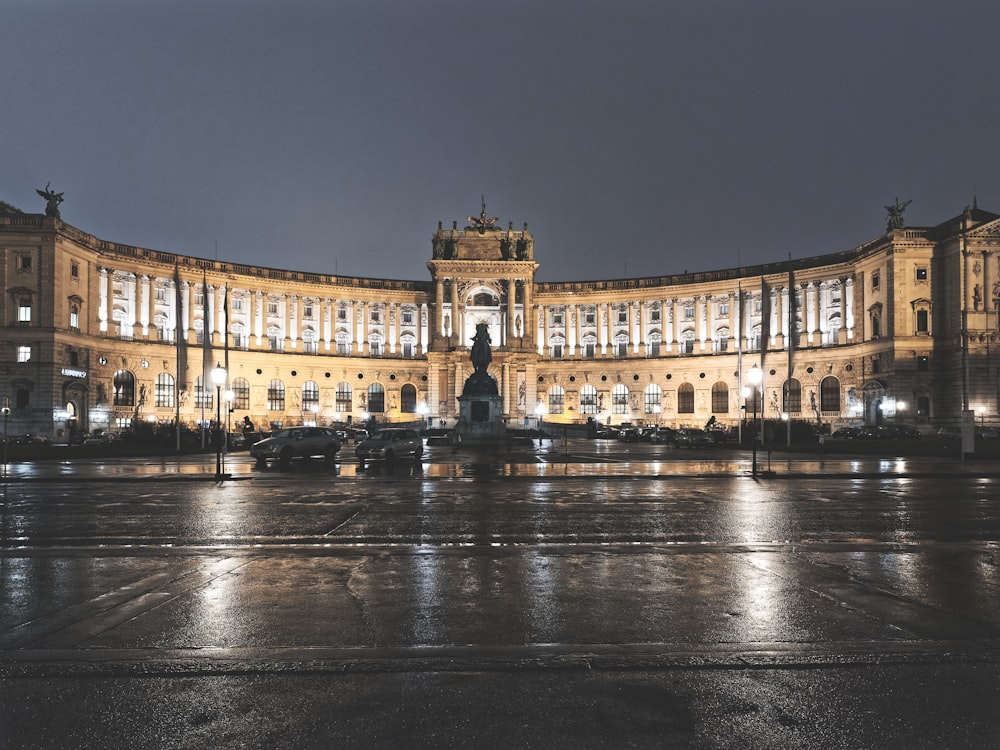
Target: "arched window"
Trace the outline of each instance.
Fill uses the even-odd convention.
[[[629,394],[627,386],[620,383],[614,386],[612,393],[612,414],[626,414],[629,410]]]
[[[302,387],[302,399],[301,404],[303,412],[310,412],[317,415],[319,409],[319,390],[318,386],[315,382],[310,380],[305,382]]]
[[[712,414],[728,414],[729,410],[729,388],[726,383],[719,381],[714,383],[711,390]]]
[[[649,383],[644,390],[644,413],[649,414],[659,414],[661,410],[662,393],[660,387],[654,383]]]
[[[163,372],[158,375],[155,383],[154,400],[155,407],[164,408],[169,408],[174,407],[175,401],[174,378],[168,373]]]
[[[249,410],[250,406],[250,388],[248,380],[240,376],[233,381],[232,388],[234,397],[232,409]]]
[[[135,405],[135,377],[129,370],[118,370],[113,377],[113,386],[114,390],[113,405],[131,407]]]
[[[841,408],[841,390],[839,380],[833,376],[827,376],[820,382],[820,394],[821,410],[825,412],[840,412]]]
[[[337,386],[335,397],[335,410],[339,413],[351,413],[353,409],[352,390],[350,384],[345,381],[340,381]]]
[[[597,393],[596,389],[593,385],[587,384],[581,388],[580,395],[580,405],[581,413],[585,415],[596,415],[598,411]]]
[[[279,411],[283,412],[285,409],[285,388],[283,382],[279,379],[272,379],[269,383],[268,387],[267,398],[268,405],[267,407],[269,411]]]
[[[400,411],[403,413],[416,413],[417,395],[416,387],[411,384],[405,384],[401,387],[400,396]]]
[[[796,378],[790,378],[785,383],[783,388],[782,411],[789,414],[799,414],[801,411],[801,384]]]
[[[677,401],[679,414],[693,414],[695,410],[694,395],[694,388],[692,384],[688,383],[682,383],[678,388]]]
[[[384,413],[385,409],[385,394],[384,387],[379,383],[372,383],[368,389],[368,411],[371,413]]]

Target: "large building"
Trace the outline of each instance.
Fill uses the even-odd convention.
[[[903,227],[898,214],[885,234],[845,252],[756,266],[657,277],[579,282],[536,282],[536,248],[528,229],[501,228],[484,211],[461,228],[438,226],[430,246],[429,280],[415,281],[323,275],[196,258],[102,240],[60,220],[59,197],[45,190],[46,213],[32,214],[0,202],[0,277],[5,301],[0,312],[0,397],[9,406],[8,431],[61,438],[78,431],[123,429],[138,421],[195,425],[214,416],[216,391],[206,373],[217,364],[226,365],[233,419],[247,417],[259,427],[356,421],[454,423],[464,380],[472,371],[468,353],[477,323],[487,323],[493,343],[492,366],[509,424],[603,422],[701,426],[714,416],[722,424],[736,424],[744,412],[747,373],[755,364],[763,370],[761,413],[837,426],[894,419],[928,431],[967,419],[998,424],[1000,216],[974,207],[934,227]]]

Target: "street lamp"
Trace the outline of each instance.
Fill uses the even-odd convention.
[[[897,400],[895,405],[896,417],[896,423],[899,424],[901,414],[906,411],[907,407],[908,407],[907,402]]]
[[[759,366],[755,364],[748,372],[747,377],[751,387],[751,397],[753,401],[753,420],[752,425],[753,429],[752,444],[752,473],[755,478],[757,475],[757,447],[759,431],[758,422],[758,403],[759,387],[763,379],[763,372]]]
[[[216,432],[214,437],[216,445],[216,472],[215,477],[217,481],[224,478],[221,465],[222,441],[220,438],[222,434],[221,419],[221,389],[226,384],[227,376],[227,372],[219,363],[211,371],[211,380],[216,388]]]
[[[542,402],[538,401],[535,407],[534,412],[536,416],[537,426],[539,434],[539,447],[542,447],[542,433],[541,426],[543,418],[546,412],[546,408]]]
[[[8,420],[10,413],[10,401],[9,397],[4,397],[2,412],[4,426],[3,449],[4,453],[3,460],[3,479],[6,483],[8,461]]]
[[[422,424],[422,428],[425,432],[427,429],[427,425],[426,421],[429,410],[426,401],[421,401],[417,408],[417,411],[420,416]]]

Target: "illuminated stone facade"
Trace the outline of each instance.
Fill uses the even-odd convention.
[[[135,420],[194,424],[215,417],[214,392],[205,370],[227,360],[235,423],[247,416],[258,427],[355,421],[454,423],[462,386],[472,370],[468,352],[478,322],[488,324],[493,344],[492,374],[497,381],[509,425],[532,424],[540,412],[548,423],[624,422],[701,426],[711,418],[734,425],[742,415],[745,374],[753,364],[764,368],[762,408],[767,418],[789,417],[836,426],[888,420],[915,424],[924,431],[959,424],[964,409],[987,425],[998,423],[1000,216],[975,208],[935,227],[896,229],[849,251],[752,267],[637,279],[537,283],[534,240],[527,229],[500,228],[483,213],[463,228],[437,228],[430,246],[429,280],[415,281],[333,276],[221,262],[118,244],[91,236],[53,216],[26,213],[0,202],[0,275],[5,300],[0,316],[0,397],[10,400],[9,432],[65,437],[70,430],[122,429]]]

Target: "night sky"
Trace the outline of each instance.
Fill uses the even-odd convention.
[[[973,203],[1000,214],[999,2],[895,0],[685,0],[502,0],[5,0],[0,18],[0,199],[33,213],[45,210],[36,187],[64,192],[63,219],[101,239],[202,257],[321,273],[426,280],[433,231],[479,213],[482,194],[489,214],[533,232],[539,280],[587,280],[702,271],[848,250],[885,232],[886,204],[908,199],[907,225],[936,225]]]

